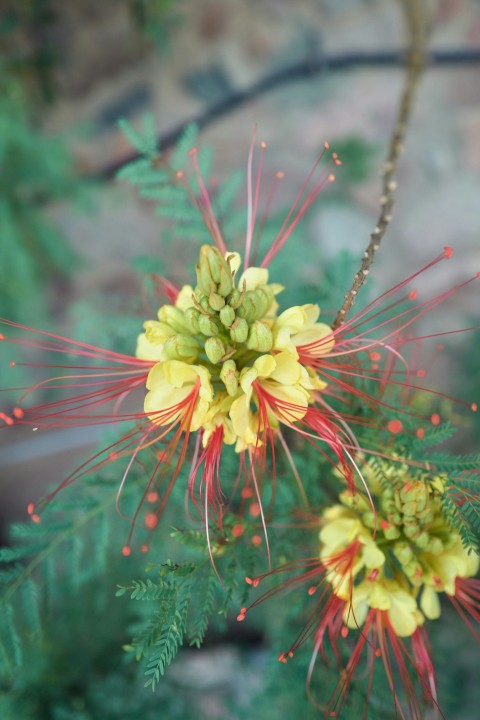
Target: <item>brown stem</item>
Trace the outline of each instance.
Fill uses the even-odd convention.
[[[402,4],[409,37],[409,48],[406,58],[406,74],[396,119],[390,140],[388,153],[382,177],[382,190],[380,200],[380,212],[369,242],[362,259],[360,268],[354,277],[352,285],[345,298],[333,324],[333,329],[337,329],[345,320],[355,301],[359,290],[366,281],[377,251],[391,221],[396,185],[395,178],[399,156],[403,153],[405,136],[412,113],[418,83],[425,65],[427,27],[425,7],[425,0],[403,0]]]

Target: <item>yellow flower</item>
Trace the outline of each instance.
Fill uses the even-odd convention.
[[[423,618],[417,607],[416,599],[407,590],[403,589],[397,580],[384,578],[379,580],[372,581],[366,580],[353,588],[350,604],[345,607],[344,614],[344,620],[346,625],[351,628],[358,628],[363,625],[370,609],[378,610],[386,612],[390,623],[396,635],[400,637],[407,637],[412,635],[419,625],[423,624]]]
[[[167,425],[182,419],[181,429],[187,432],[201,430],[204,449],[215,435],[215,446],[234,445],[238,453],[264,448],[257,462],[265,462],[266,432],[271,444],[283,424],[299,429],[331,449],[348,482],[352,483],[353,467],[346,460],[345,442],[350,440],[345,428],[320,405],[318,393],[327,387],[314,368],[300,360],[297,345],[311,342],[323,344],[324,353],[334,346],[333,333],[327,325],[318,322],[319,307],[311,304],[289,308],[279,315],[276,297],[283,287],[270,281],[268,268],[249,266],[239,273],[241,259],[239,253],[221,252],[217,247],[203,245],[196,268],[197,284],[183,286],[172,304],[163,305],[158,311],[158,319],[146,321],[137,342],[137,358],[157,364],[150,373],[144,409],[149,419],[156,425]]]
[[[192,413],[188,425],[188,429],[193,431],[199,429],[202,425],[209,409],[213,396],[213,391],[208,370],[201,366],[190,365],[180,361],[172,360],[162,363],[157,363],[150,371],[147,382],[148,392],[145,399],[145,412],[153,423],[160,425],[166,425],[174,422],[188,413]]]
[[[346,491],[340,494],[341,503],[327,509],[323,512],[320,536],[320,558],[326,570],[326,579],[331,583],[334,594],[346,601],[345,617],[350,627],[361,626],[370,609],[388,611],[389,621],[395,633],[401,637],[412,635],[425,618],[437,619],[441,613],[439,593],[456,596],[458,582],[474,576],[479,569],[479,557],[465,549],[458,532],[449,525],[443,511],[441,496],[445,487],[445,478],[441,476],[429,477],[404,465],[396,465],[376,460],[376,474],[368,463],[363,466],[362,472],[368,483],[375,507],[375,513],[368,501],[357,493]]]
[[[281,313],[273,325],[274,348],[278,350],[286,350],[298,356],[297,347],[313,344],[322,345],[322,354],[328,354],[333,348],[335,343],[331,328],[325,324],[316,322],[320,314],[320,308],[314,303],[290,308]]]

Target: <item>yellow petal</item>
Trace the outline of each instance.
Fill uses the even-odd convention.
[[[303,418],[308,408],[309,396],[308,392],[299,386],[283,386],[271,381],[267,380],[262,382],[262,387],[279,402],[279,406],[276,410],[276,415],[284,422],[294,422]]]
[[[392,597],[382,585],[380,582],[374,582],[369,596],[369,603],[370,607],[383,611],[388,610],[392,607]]]
[[[316,352],[320,354],[326,354],[332,351],[335,344],[335,340],[331,328],[327,325],[323,323],[318,323],[308,327],[292,336],[292,340],[297,347],[310,344],[315,343],[316,347]]]
[[[248,267],[241,276],[238,282],[238,288],[242,291],[244,287],[248,292],[256,289],[259,287],[267,284],[269,274],[267,268]]]
[[[170,326],[164,323],[152,320],[150,320],[145,322],[143,326],[145,329],[145,334],[149,342],[153,344],[163,344],[174,332]]]
[[[371,541],[364,545],[362,555],[363,560],[367,568],[379,568],[384,564],[385,560],[385,556],[383,552],[376,546],[375,542]]]
[[[290,353],[286,352],[282,352],[275,355],[275,366],[267,375],[282,385],[295,385],[300,379],[302,371],[302,367]]]
[[[150,371],[147,379],[146,386],[148,390],[155,389],[159,385],[163,385],[166,381],[164,371],[164,363],[156,363]]]
[[[294,306],[284,311],[277,319],[275,326],[279,328],[286,327],[293,333],[299,332],[305,324],[306,320],[306,312],[301,306]]]
[[[193,289],[191,285],[184,285],[179,292],[177,298],[175,302],[175,306],[183,311],[189,308],[194,306],[193,297]]]
[[[255,442],[256,434],[254,428],[254,424],[250,407],[250,398],[246,395],[241,395],[240,397],[233,401],[229,414],[232,422],[233,429],[237,436],[243,440],[247,445]]]
[[[346,547],[357,537],[362,527],[360,520],[356,518],[348,518],[342,517],[327,524],[320,532],[320,541],[329,548],[337,548],[341,546]]]
[[[320,314],[320,309],[318,305],[314,304],[306,304],[302,306],[306,316],[306,324],[310,325],[316,322]]]
[[[142,360],[159,361],[163,359],[163,344],[152,344],[147,338],[144,332],[137,337],[136,356],[137,358]]]
[[[416,601],[405,591],[400,589],[391,595],[391,607],[388,613],[391,624],[395,633],[400,637],[407,637],[412,635],[418,627],[417,612]]]
[[[427,618],[432,620],[440,617],[441,609],[437,592],[431,586],[424,586],[420,602],[421,609]]]
[[[240,267],[241,263],[241,257],[239,253],[233,251],[231,252],[227,251],[224,256],[226,261],[229,263],[231,270],[234,276]]]
[[[368,598],[369,596],[369,590],[363,582],[362,584],[353,588],[351,603],[348,604],[344,612],[344,621],[349,628],[356,629],[362,626],[365,621],[369,608]]]
[[[277,365],[277,357],[274,358],[272,355],[262,355],[255,360],[253,367],[257,373],[258,377],[269,377],[274,371]]]
[[[254,381],[258,378],[258,374],[256,369],[252,367],[242,369],[240,374],[239,381],[241,387],[244,393],[249,393],[251,396],[251,386]]]
[[[192,391],[192,387],[179,388],[175,388],[167,384],[163,384],[147,393],[144,402],[144,409],[151,421],[159,425],[168,424],[175,421],[183,411],[183,408],[179,408],[174,412],[164,412],[171,408],[175,408],[185,400]]]

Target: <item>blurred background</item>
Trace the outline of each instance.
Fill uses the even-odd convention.
[[[151,268],[184,282],[183,254],[168,254],[161,242],[168,230],[166,222],[152,211],[152,203],[138,199],[130,188],[114,180],[115,172],[133,153],[116,122],[123,117],[136,126],[147,111],[153,114],[161,138],[214,107],[200,134],[201,143],[212,147],[214,180],[219,183],[239,169],[244,170],[253,127],[268,144],[265,174],[286,173],[274,201],[275,210],[289,205],[327,138],[344,160],[336,188],[323,193],[303,225],[304,283],[315,285],[322,267],[338,257],[346,264],[361,256],[378,216],[381,172],[403,79],[398,53],[406,46],[400,0],[113,0],[78,0],[68,3],[52,0],[0,0],[0,317],[131,352],[142,320],[142,273]],[[435,292],[480,270],[480,3],[475,0],[432,0],[431,49],[441,52],[460,51],[460,61],[430,64],[423,79],[399,172],[394,219],[371,275],[375,289],[385,289],[452,244],[455,257],[422,279],[421,293]],[[3,529],[10,520],[24,519],[26,503],[41,496],[48,483],[62,478],[75,456],[81,457],[97,438],[91,430],[33,435],[17,427],[10,434],[0,433],[0,519]],[[255,669],[245,670],[238,652],[220,644],[200,659],[187,658],[180,670],[172,670],[175,682],[203,689],[194,697],[211,717],[225,717],[221,698],[235,686],[232,679],[238,672],[250,672],[250,683],[258,683]],[[450,391],[467,399],[480,390],[478,363],[479,341],[458,338],[440,368],[451,374]],[[429,320],[430,333],[470,324],[467,316],[478,314],[478,293],[464,292]],[[0,375],[3,388],[23,384],[21,367],[14,376],[9,364],[16,351],[0,354]],[[249,92],[261,79],[274,77],[260,93]],[[88,718],[79,705],[78,715],[58,714],[55,718]],[[2,394],[2,409],[11,407],[14,395]],[[247,94],[244,102],[227,102],[239,92]],[[469,427],[471,442],[478,438],[478,427]],[[291,69],[300,67],[294,82],[289,80]],[[154,701],[150,697],[151,717],[157,717]],[[202,691],[211,687],[219,691],[208,697]],[[338,288],[339,303],[348,286]],[[463,678],[462,660],[455,675]],[[309,74],[309,60],[318,71]],[[339,306],[324,309],[334,315]]]

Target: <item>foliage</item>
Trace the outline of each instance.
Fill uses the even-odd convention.
[[[0,162],[2,166],[2,180],[0,184],[0,231],[2,254],[2,263],[0,267],[0,282],[2,289],[0,312],[2,316],[15,317],[31,323],[39,320],[46,311],[43,300],[43,284],[46,278],[70,274],[76,260],[76,256],[46,216],[44,207],[46,202],[77,196],[81,186],[73,175],[69,153],[64,142],[58,138],[45,136],[35,128],[29,119],[27,107],[18,88],[13,86],[0,98]]]
[[[179,21],[179,14],[176,12],[177,0],[127,0],[130,8],[133,19],[139,28],[148,38],[152,40],[158,50],[164,50],[166,45],[168,48],[170,26],[174,23]]]

